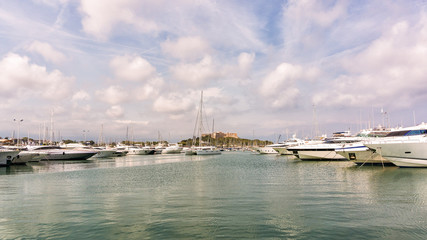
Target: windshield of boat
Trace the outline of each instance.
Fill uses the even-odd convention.
[[[396,131],[390,132],[390,133],[385,136],[387,137],[406,136],[420,135],[427,134],[427,129],[419,129],[417,130],[408,130]]]

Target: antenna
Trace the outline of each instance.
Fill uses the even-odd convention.
[[[414,126],[416,126],[416,121],[415,114],[415,110],[413,110],[413,116]]]

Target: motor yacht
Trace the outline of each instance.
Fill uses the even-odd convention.
[[[41,145],[39,146],[29,146],[28,148],[30,151],[39,153],[42,157],[42,160],[59,160],[63,161],[74,160],[86,160],[94,155],[98,152],[93,150],[87,149],[80,149],[82,150],[72,149],[62,148],[58,146],[48,145]]]
[[[297,136],[295,135],[294,134],[292,138],[285,141],[279,146],[273,146],[273,149],[280,155],[292,155],[293,153],[287,149],[290,147],[298,146],[304,144],[304,141],[295,137]]]
[[[296,146],[287,148],[289,149],[287,150],[292,152],[294,156],[302,160],[346,160],[346,158],[338,154],[335,150],[343,147],[347,143],[361,142],[361,138],[351,137],[333,137],[331,138],[326,138],[323,142],[319,143],[319,141],[310,141],[303,145]]]
[[[182,147],[181,147],[177,144],[170,144],[169,146],[162,150],[162,154],[180,154],[183,149]]]
[[[423,123],[416,126],[405,128],[390,132],[386,137],[379,139],[364,141],[364,145],[399,167],[427,167],[427,124]]]

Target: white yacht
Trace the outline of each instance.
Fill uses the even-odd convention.
[[[97,153],[92,157],[95,158],[110,158],[114,157],[116,150],[104,148],[105,147],[94,147],[93,149],[97,151]]]
[[[200,147],[195,147],[195,151],[196,155],[217,155],[221,154],[221,151],[215,147],[213,146],[202,146]]]
[[[305,143],[303,140],[296,138],[296,135],[294,134],[291,139],[285,140],[287,141],[282,142],[282,146],[279,146],[273,147],[274,150],[278,152],[279,155],[292,155],[293,153],[287,149],[290,147],[292,147],[301,145]]]
[[[62,148],[58,146],[46,145],[43,145],[39,146],[28,146],[28,149],[33,152],[39,153],[42,157],[42,160],[59,160],[63,161],[72,160],[86,160],[91,157],[97,153],[97,151],[89,150],[82,149],[82,150]]]
[[[20,151],[18,150],[14,150],[2,148],[0,148],[0,166],[7,166],[11,164],[13,159],[17,157]]]
[[[267,145],[263,147],[258,147],[254,148],[256,152],[258,152],[260,154],[278,154],[278,151],[274,149],[276,148],[283,147],[286,145],[283,143],[277,143],[273,144]]]
[[[128,155],[144,155],[153,154],[154,152],[155,151],[149,148],[143,148],[136,146],[127,146],[124,148],[128,151]]]
[[[364,145],[368,147],[396,165],[400,167],[427,167],[427,124],[423,123],[417,126],[405,128],[390,132],[386,137],[379,139],[368,141],[364,141]]]
[[[180,154],[183,149],[183,147],[181,147],[177,144],[170,144],[169,146],[162,150],[162,154]]]
[[[353,162],[358,165],[395,165],[384,158],[380,154],[365,146],[361,140],[361,142],[347,143],[342,146],[342,148],[338,148],[334,151],[342,156]],[[379,138],[384,137],[392,131],[391,129],[388,129],[381,126],[376,127],[378,128],[362,130],[355,136],[360,138],[363,140],[370,140]]]
[[[332,137],[334,138],[325,139],[325,141],[321,143],[317,141],[311,142],[313,143],[308,142],[307,144],[291,147],[287,149],[292,152],[294,156],[302,160],[346,160],[346,158],[338,154],[335,150],[343,147],[344,144],[349,143],[360,142],[361,140],[360,138],[350,137]]]

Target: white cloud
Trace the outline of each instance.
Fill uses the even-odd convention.
[[[238,63],[240,75],[242,77],[247,77],[252,67],[252,65],[255,59],[255,54],[253,53],[248,53],[244,52],[240,54],[238,58]]]
[[[72,96],[72,100],[75,101],[83,100],[86,101],[91,99],[90,95],[85,91],[83,90],[81,90],[77,92]]]
[[[162,43],[161,45],[163,52],[174,57],[179,59],[193,61],[191,60],[196,60],[212,52],[210,48],[209,43],[197,35],[196,37],[181,37],[175,42],[168,40]]]
[[[124,116],[124,111],[121,106],[117,105],[114,105],[110,107],[106,112],[106,114],[110,117],[115,118],[119,118]]]
[[[369,45],[358,54],[346,56],[341,62],[346,72],[334,79],[329,89],[316,93],[313,98],[313,103],[325,105],[364,106],[373,104],[378,105],[392,105],[395,107],[406,107],[416,103],[422,99],[427,99],[427,87],[425,83],[425,79],[427,75],[427,68],[425,68],[425,62],[427,62],[427,30],[426,17],[422,17],[418,23],[412,26],[407,22],[398,22],[380,37]]]
[[[54,70],[49,73],[46,68],[35,64],[31,64],[28,57],[18,55],[13,53],[8,53],[0,62],[0,82],[0,92],[3,97],[12,97],[19,96],[23,97],[30,96],[37,96],[51,100],[59,100],[68,97],[71,93],[71,88],[74,82],[74,78],[65,76],[58,70]]]
[[[99,90],[95,93],[99,100],[106,102],[112,105],[115,105],[128,101],[131,96],[130,96],[128,91],[122,87],[120,86],[115,85],[108,87],[109,88]]]
[[[185,82],[196,85],[202,85],[211,80],[213,80],[221,76],[221,72],[217,66],[213,62],[212,58],[210,56],[206,56],[199,62],[194,64],[190,64],[182,63],[171,67],[170,70],[174,77],[179,80]]]
[[[118,80],[134,81],[136,82],[140,81],[144,81],[154,76],[155,76],[156,70],[148,61],[138,56],[133,56],[126,55],[122,56],[118,56],[112,59],[110,63],[110,66]]]
[[[298,0],[290,0],[285,7],[285,12],[284,16],[290,20],[291,19],[293,24],[297,23],[299,27],[303,26],[304,28],[312,24],[317,25],[323,27],[329,27],[332,23],[345,16],[346,12],[347,2],[345,1],[339,1],[335,3],[332,7],[328,6],[323,2],[314,0],[306,0],[302,1]]]
[[[107,3],[103,0],[81,0],[81,5],[80,10],[83,14],[82,23],[84,31],[89,34],[92,35],[101,40],[106,40],[110,35],[112,30],[120,24],[122,23],[130,25],[135,27],[135,29],[145,33],[156,32],[160,29],[156,22],[142,17],[144,15],[137,12],[138,7],[140,3],[138,0],[111,0]]]
[[[28,51],[37,53],[41,55],[44,59],[53,63],[58,64],[64,62],[66,59],[65,55],[51,46],[49,43],[34,41],[31,45],[27,47]]]
[[[153,109],[158,112],[162,112],[172,114],[177,114],[190,110],[195,104],[196,103],[193,98],[189,97],[189,94],[181,93],[171,93],[166,96],[161,96],[156,99],[153,105]]]
[[[135,87],[132,92],[134,99],[141,100],[145,100],[155,98],[159,93],[162,89],[164,85],[164,81],[161,77],[157,77],[149,80],[144,84],[140,86]]]
[[[288,63],[281,63],[277,68],[266,76],[263,80],[259,90],[260,94],[268,99],[268,101],[272,103],[271,105],[276,108],[286,107],[295,105],[297,99],[301,91],[297,88],[296,83],[298,81],[305,81],[310,80],[316,77],[320,73],[314,68],[308,67],[304,67],[299,65],[295,65]]]

